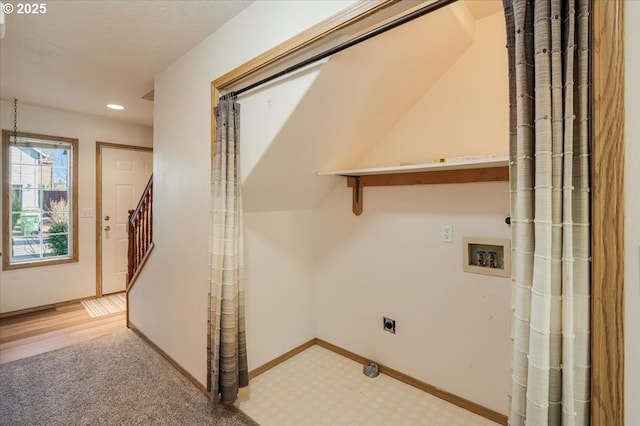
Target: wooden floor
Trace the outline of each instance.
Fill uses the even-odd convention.
[[[50,309],[44,311],[0,319],[0,364],[69,346],[126,328],[126,313],[122,312],[96,318],[91,318],[80,302],[69,305]]]

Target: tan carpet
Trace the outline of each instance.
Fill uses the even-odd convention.
[[[215,425],[224,426],[257,425],[238,409],[218,406],[212,414],[208,407],[208,398],[170,364],[130,330],[124,330],[69,347],[0,365],[0,425],[48,425]]]

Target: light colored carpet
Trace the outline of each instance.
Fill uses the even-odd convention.
[[[115,313],[126,311],[126,299],[124,293],[118,293],[116,294],[110,295],[95,299],[86,300],[81,302],[86,310],[92,318],[103,316]]]
[[[257,425],[254,421],[235,408],[217,407],[212,415],[207,408],[208,399],[203,393],[133,332],[127,329],[69,347],[0,365],[0,425],[230,425]]]

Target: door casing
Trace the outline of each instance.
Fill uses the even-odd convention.
[[[96,297],[102,297],[102,246],[101,242],[102,236],[102,148],[109,148],[142,151],[154,151],[149,147],[144,147],[132,145],[120,144],[98,141],[96,144],[96,196],[95,219],[96,258]]]

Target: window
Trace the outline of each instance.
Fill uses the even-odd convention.
[[[74,139],[40,135],[18,132],[15,139],[12,131],[2,130],[3,148],[2,154],[3,172],[3,269],[13,269],[78,261],[77,202],[78,140]]]

